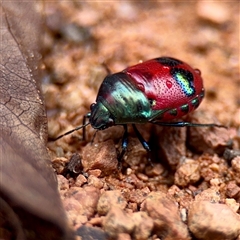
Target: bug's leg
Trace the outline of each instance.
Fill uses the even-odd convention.
[[[83,121],[83,126],[85,126],[86,122],[86,119],[89,119],[91,115],[91,112],[87,113],[85,116],[84,114]],[[82,139],[84,142],[86,138],[86,133],[85,128],[86,127],[83,127],[83,131],[82,134],[83,132]]]
[[[153,167],[153,164],[151,160],[150,154],[151,150],[148,144],[144,138],[143,138],[141,134],[138,130],[135,124],[132,124],[134,130],[137,136],[137,137],[145,150],[147,151],[148,156],[148,160]]]
[[[154,124],[162,126],[179,127],[212,127],[227,128],[227,127],[223,125],[219,125],[214,123],[210,123],[204,124],[199,123],[183,122],[151,122]]]
[[[124,129],[124,133],[122,139],[122,150],[118,157],[118,159],[119,163],[120,163],[127,149],[128,143],[128,134],[127,125],[125,124],[123,125]]]
[[[94,134],[91,141],[91,146],[93,143],[95,138],[98,131],[97,129],[94,133]]]

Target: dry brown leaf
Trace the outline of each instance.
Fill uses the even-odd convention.
[[[52,169],[46,147],[47,131],[47,122],[45,108],[40,90],[40,77],[38,73],[40,37],[42,33],[40,17],[37,11],[37,6],[35,2],[14,2],[2,1],[0,8],[1,23],[0,66],[0,176],[0,232],[8,235],[13,239],[72,239],[69,233],[66,222],[66,217],[60,201],[55,174]],[[6,235],[0,237],[5,239]]]

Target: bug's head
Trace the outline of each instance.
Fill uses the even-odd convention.
[[[110,113],[106,107],[100,102],[96,102],[98,103],[93,103],[90,108],[91,110],[91,114],[89,120],[91,124],[91,126],[95,129],[102,130],[112,126],[115,125],[114,120],[111,118]]]

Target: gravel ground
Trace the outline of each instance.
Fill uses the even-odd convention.
[[[228,128],[184,128],[162,127],[149,124],[139,125],[138,129],[151,146],[152,152],[151,156],[153,167],[148,161],[146,152],[142,147],[135,135],[133,129],[129,128],[129,146],[119,169],[117,158],[120,151],[123,128],[119,126],[96,132],[90,125],[86,129],[86,139],[82,142],[82,131],[77,131],[55,142],[49,141],[48,147],[57,176],[62,203],[67,213],[69,224],[76,233],[76,239],[187,239],[240,239],[240,150],[240,117],[239,40],[239,1],[156,2],[112,1],[105,3],[98,1],[56,1],[45,5],[46,26],[44,67],[47,71],[43,84],[49,122],[49,138],[53,138],[82,124],[83,116],[89,111],[91,103],[95,102],[99,87],[107,73],[105,65],[114,73],[139,62],[162,56],[169,56],[180,59],[201,70],[207,95],[198,109],[186,117],[187,121],[202,123],[216,122]]]

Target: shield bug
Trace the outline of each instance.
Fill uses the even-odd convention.
[[[90,112],[85,115],[83,119],[83,125],[76,128],[58,137],[56,140],[77,130],[83,128],[83,138],[85,138],[85,127],[90,124],[94,129],[101,130],[117,125],[121,125],[125,128],[122,140],[122,152],[120,153],[119,160],[121,159],[126,151],[128,143],[128,133],[127,124],[132,124],[135,133],[144,148],[149,152],[150,148],[148,144],[142,137],[135,124],[151,123],[163,126],[186,127],[184,126],[205,127],[225,127],[214,123],[205,124],[193,123],[181,121],[177,122],[172,120],[178,119],[196,109],[199,105],[204,97],[204,88],[201,73],[198,69],[194,69],[186,63],[177,59],[169,57],[160,57],[129,67],[120,72],[106,76],[101,85],[95,103],[91,104],[90,108]]]

